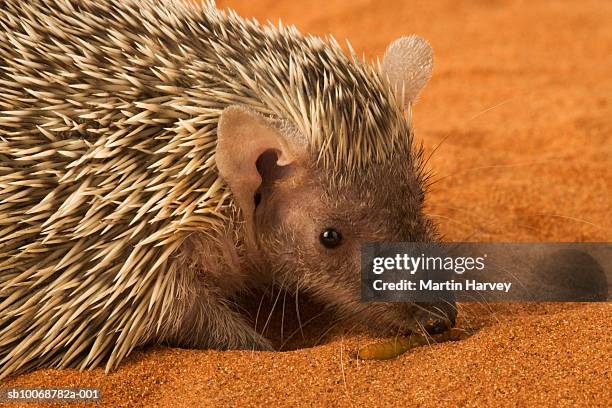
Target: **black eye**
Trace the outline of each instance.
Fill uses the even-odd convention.
[[[327,248],[331,249],[335,248],[339,246],[342,240],[342,235],[336,229],[329,228],[320,233],[320,240],[321,244]]]

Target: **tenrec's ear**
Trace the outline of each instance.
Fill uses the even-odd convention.
[[[297,158],[299,151],[298,146],[286,137],[268,120],[262,116],[246,108],[238,106],[229,106],[222,112],[217,129],[217,143],[215,159],[219,174],[229,186],[246,219],[250,221],[255,207],[254,202],[255,193],[261,184],[262,180],[257,168],[257,161],[265,152],[274,151],[277,157],[276,165],[285,166],[294,162]]]
[[[433,66],[433,53],[431,48],[427,42],[419,36],[414,36],[402,37],[392,42],[388,47],[385,53],[381,67],[382,75],[388,79],[403,109],[406,109],[410,103],[414,102],[417,96],[430,78]]]

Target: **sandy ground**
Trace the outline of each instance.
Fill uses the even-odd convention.
[[[217,1],[220,7],[231,6],[244,15],[296,24],[301,31],[350,39],[355,49],[369,58],[381,57],[386,45],[399,35],[416,32],[430,41],[437,55],[433,77],[414,112],[417,135],[432,154],[430,165],[439,178],[429,195],[428,209],[448,241],[612,241],[612,3],[603,1],[437,1],[315,0],[298,5],[293,0]],[[103,406],[424,406],[612,406],[612,304],[461,305],[461,323],[480,329],[468,340],[419,348],[389,362],[358,362],[351,356],[357,348],[373,339],[337,324],[325,333],[334,318],[324,314],[287,342],[285,352],[268,353],[203,351],[155,348],[136,353],[118,370],[106,376],[102,370],[87,372],[42,370],[5,381],[2,386],[86,386],[102,388]],[[277,313],[267,331],[280,345],[296,328],[288,310],[281,340]],[[305,305],[313,316],[318,307]]]

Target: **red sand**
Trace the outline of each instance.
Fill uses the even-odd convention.
[[[217,1],[220,7],[232,6],[243,15],[295,24],[304,32],[350,39],[354,49],[370,58],[380,57],[388,43],[399,35],[416,32],[431,41],[436,57],[434,75],[414,111],[417,136],[433,155],[429,163],[439,179],[430,193],[428,212],[434,216],[447,240],[500,241],[612,241],[612,3],[597,1],[418,1],[316,0],[297,5],[291,1]],[[102,388],[104,406],[363,406],[612,406],[612,304],[581,304],[462,305],[462,323],[481,328],[475,335],[464,341],[419,348],[389,362],[357,362],[351,353],[372,339],[339,326],[320,339],[331,318],[324,316],[306,329],[305,340],[295,338],[288,346],[292,351],[274,353],[226,352],[153,348],[136,354],[109,376],[100,369],[89,372],[42,370],[5,381],[1,386],[88,386]],[[279,338],[280,327],[276,321],[267,332]]]

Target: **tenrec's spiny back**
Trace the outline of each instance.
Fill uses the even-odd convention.
[[[339,44],[302,36],[295,28],[264,26],[218,10],[211,4],[203,6],[181,1],[141,0],[0,0],[0,368],[0,377],[41,365],[93,367],[106,360],[109,370],[135,347],[147,332],[159,327],[169,312],[164,308],[180,289],[180,272],[168,267],[168,257],[180,246],[182,232],[220,230],[234,206],[231,194],[217,174],[214,161],[217,123],[222,109],[233,104],[245,105],[258,112],[286,120],[306,137],[316,158],[340,182],[365,172],[373,162],[384,162],[396,152],[408,152],[411,144],[408,126],[376,69],[345,56]]]

